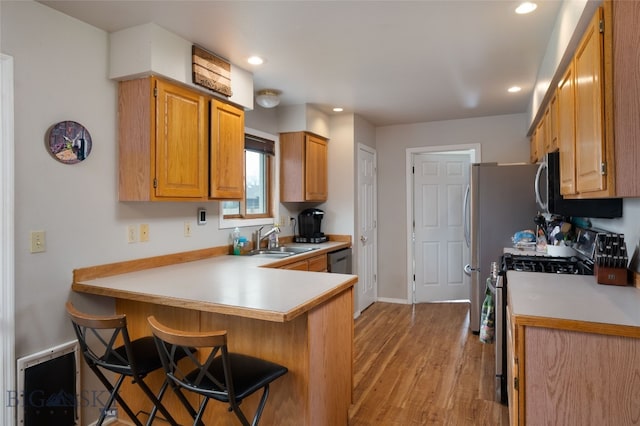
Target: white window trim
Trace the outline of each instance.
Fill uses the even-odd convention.
[[[267,225],[272,225],[277,222],[279,215],[279,179],[280,159],[278,154],[279,150],[279,137],[274,135],[250,128],[245,128],[245,133],[275,141],[275,152],[276,152],[273,171],[273,188],[271,196],[272,204],[271,209],[274,215],[274,217],[249,219],[224,219],[223,202],[219,202],[219,229],[227,229]]]

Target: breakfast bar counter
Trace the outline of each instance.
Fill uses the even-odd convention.
[[[262,419],[262,424],[295,425],[346,425],[352,397],[353,329],[353,287],[358,280],[355,275],[308,272],[273,268],[280,261],[258,256],[208,256],[204,253],[193,259],[180,255],[101,266],[75,270],[72,290],[79,292],[115,298],[116,312],[126,314],[131,339],[151,334],[146,317],[153,315],[168,326],[191,331],[227,329],[230,351],[254,355],[286,366],[290,372],[274,382]],[[211,404],[207,407],[204,424],[235,425],[237,421],[232,413],[228,413],[224,404]],[[166,405],[180,423],[190,423],[188,414],[173,395],[166,395]],[[257,406],[258,396],[254,395],[243,402],[243,410],[250,413]],[[133,411],[150,412],[144,398],[124,398],[139,401]],[[147,381],[158,387],[163,378],[161,372],[155,372]],[[335,243],[314,251],[314,255],[341,246]],[[137,392],[136,388],[129,386],[123,392]],[[308,254],[290,257],[303,260]]]

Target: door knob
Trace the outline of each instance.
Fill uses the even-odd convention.
[[[366,236],[362,235],[360,238],[360,239],[362,243],[366,243],[368,239]]]

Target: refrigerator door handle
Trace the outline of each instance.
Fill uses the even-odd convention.
[[[548,167],[546,161],[543,161],[539,166],[536,174],[534,184],[536,201],[539,207],[545,214],[548,210],[548,205],[546,200],[543,201],[540,192],[540,181],[543,170]]]
[[[466,246],[470,249],[470,220],[471,220],[468,209],[469,207],[470,189],[470,185],[467,185],[464,198],[463,205],[464,236],[465,238]]]

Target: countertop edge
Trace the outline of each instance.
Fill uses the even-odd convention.
[[[524,326],[545,328],[597,334],[635,338],[640,338],[640,328],[635,326],[627,325],[611,324],[567,319],[516,314],[512,313],[511,315],[516,326]]]

